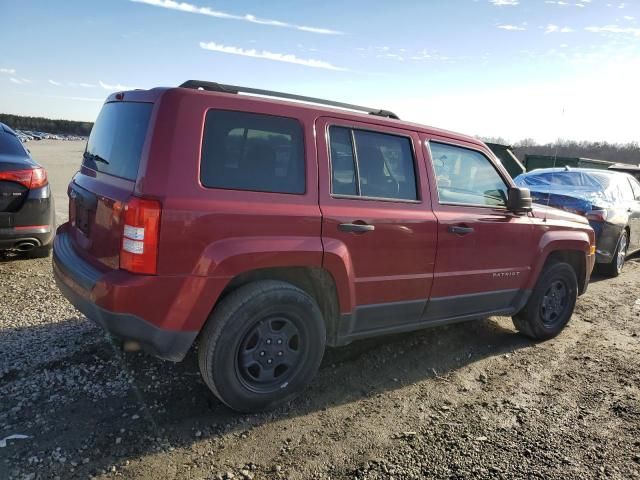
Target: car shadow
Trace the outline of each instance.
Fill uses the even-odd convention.
[[[14,262],[17,261],[27,260],[29,259],[27,255],[23,253],[3,251],[0,251],[0,263]]]
[[[597,283],[603,281],[609,280],[611,277],[606,276],[601,274],[597,271],[597,264],[591,276],[590,283]],[[640,252],[636,252],[627,258],[626,263],[631,263],[640,264]],[[624,266],[621,275],[624,275]]]
[[[404,334],[359,341],[345,347],[328,349],[316,378],[300,397],[275,411],[253,414],[237,414],[217,400],[204,384],[199,374],[196,351],[192,351],[182,363],[164,362],[143,353],[124,353],[118,344],[80,317],[29,329],[0,331],[0,341],[18,345],[24,341],[24,358],[0,359],[8,367],[0,368],[0,396],[5,398],[0,409],[0,438],[15,433],[30,435],[32,440],[12,443],[12,459],[26,458],[34,451],[53,451],[63,443],[67,455],[90,458],[86,465],[77,459],[70,474],[69,463],[54,466],[57,475],[85,477],[160,450],[188,447],[207,438],[215,440],[230,433],[241,434],[262,424],[290,417],[302,416],[422,382],[437,382],[481,359],[503,355],[531,345],[531,341],[493,319],[480,320]],[[34,339],[62,348],[60,357],[40,364],[28,354]],[[81,333],[72,333],[81,326]],[[65,351],[64,344],[73,346]]]

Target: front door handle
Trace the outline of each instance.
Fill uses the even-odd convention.
[[[337,225],[340,231],[352,233],[362,233],[369,232],[375,230],[375,226],[370,224],[362,223],[345,223]]]
[[[449,226],[448,231],[450,233],[461,235],[465,235],[473,232],[475,230],[471,227],[459,226]]]

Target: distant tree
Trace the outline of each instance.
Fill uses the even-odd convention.
[[[93,126],[92,122],[84,122],[65,120],[51,119],[39,117],[33,117],[5,114],[0,113],[0,122],[4,123],[14,129],[46,132],[46,133],[88,136]]]
[[[548,155],[555,155],[565,157],[574,157],[589,158],[622,163],[640,164],[640,145],[636,142],[624,144],[618,144],[599,141],[592,142],[584,141],[577,141],[560,139],[557,141],[544,144],[538,144],[527,142],[517,142],[514,148],[514,152],[519,159],[523,161],[525,154]]]

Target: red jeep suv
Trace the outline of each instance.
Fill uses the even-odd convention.
[[[511,315],[518,331],[540,341],[557,335],[570,320],[577,297],[586,290],[594,262],[594,233],[584,218],[560,210],[532,206],[528,190],[515,187],[509,175],[487,147],[474,138],[402,121],[390,112],[301,96],[190,80],[180,87],[120,92],[108,97],[91,132],[80,170],[69,183],[69,221],[58,228],[54,246],[54,272],[60,289],[80,311],[115,335],[162,358],[179,362],[197,342],[200,368],[207,386],[227,405],[242,412],[269,408],[290,400],[312,380],[327,346],[341,346],[357,339],[497,315]]]

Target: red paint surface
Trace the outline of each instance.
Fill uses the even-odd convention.
[[[232,278],[244,272],[267,267],[317,267],[326,269],[335,280],[341,312],[348,313],[356,306],[519,288],[531,289],[546,258],[554,249],[570,249],[585,252],[590,273],[594,258],[588,254],[594,233],[587,224],[574,221],[579,217],[533,218],[490,208],[439,205],[426,143],[430,138],[482,151],[495,163],[509,185],[514,184],[483,143],[472,138],[406,122],[319,107],[260,98],[183,89],[158,89],[126,93],[126,101],[147,101],[155,104],[136,182],[132,182],[82,168],[72,181],[99,196],[89,237],[67,223],[60,228],[71,233],[76,251],[105,274],[90,295],[96,303],[109,310],[134,314],[166,329],[200,330],[221,292]],[[246,111],[291,117],[299,120],[305,135],[306,192],[302,195],[207,189],[199,183],[200,150],[206,112],[211,108]],[[414,145],[419,200],[414,203],[332,198],[330,191],[330,175],[325,130],[330,123],[408,136]],[[159,200],[162,205],[157,275],[136,275],[118,269],[123,222],[122,207],[131,195]],[[375,231],[359,234],[340,232],[336,226],[357,221],[375,224]],[[463,237],[447,232],[450,225],[473,226],[474,233]],[[121,101],[112,95],[108,101]]]

